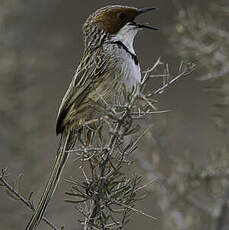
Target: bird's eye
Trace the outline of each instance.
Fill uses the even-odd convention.
[[[126,14],[121,12],[121,13],[118,14],[119,19],[123,20],[126,19],[127,15]]]

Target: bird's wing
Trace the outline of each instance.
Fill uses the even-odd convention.
[[[99,78],[101,76],[107,71],[108,71],[107,60],[104,55],[101,49],[98,49],[92,53],[85,55],[81,62],[80,66],[79,66],[67,91],[61,103],[57,117],[56,132],[58,134],[62,132],[64,127],[63,121],[70,109],[73,104],[77,108],[80,104],[87,96],[92,89],[95,83]]]

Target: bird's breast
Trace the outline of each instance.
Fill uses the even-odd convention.
[[[127,91],[132,91],[132,88],[136,86],[137,84],[141,82],[141,73],[139,64],[136,64],[134,59],[127,53],[121,58],[120,59],[122,60],[120,64],[121,72],[121,79],[126,87]]]
[[[141,72],[140,67],[138,62],[136,62],[137,57],[133,54],[131,54],[121,47],[116,45],[115,45],[108,47],[108,51],[110,54],[110,60],[115,63],[113,70],[113,77],[114,79],[118,79],[120,83],[125,85],[127,91],[132,91],[133,87],[134,87],[139,83],[141,82]]]
[[[132,55],[125,51],[124,49],[118,48],[115,46],[111,46],[107,48],[106,47],[105,51],[107,71],[103,74],[99,78],[94,87],[94,90],[91,91],[88,96],[91,99],[96,100],[102,98],[109,103],[113,104],[113,103],[117,104],[118,103],[124,103],[123,92],[123,85],[127,92],[132,92],[137,88],[137,84],[141,82],[141,73],[139,64],[137,64]]]

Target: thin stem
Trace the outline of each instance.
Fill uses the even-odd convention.
[[[2,175],[0,175],[0,180],[4,187],[5,187],[13,194],[23,203],[33,211],[34,211],[34,208],[31,202],[30,201],[26,199],[21,195],[6,181]],[[57,227],[50,221],[44,216],[43,216],[42,220],[53,229],[56,230],[61,230]]]

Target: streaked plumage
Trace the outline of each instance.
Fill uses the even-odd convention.
[[[132,90],[132,87],[136,85],[141,79],[140,69],[139,65],[136,65],[130,54],[116,44],[112,43],[107,43],[106,46],[102,46],[98,48],[91,53],[86,53],[79,66],[60,107],[57,120],[57,134],[61,132],[67,124],[72,130],[77,127],[81,119],[87,120],[92,118],[93,113],[89,113],[90,101],[97,101],[101,97],[110,102],[114,93],[122,95],[122,85],[125,85],[128,91]]]
[[[68,155],[66,151],[74,146],[76,135],[83,121],[89,120],[98,116],[91,105],[102,97],[107,101],[111,103],[118,98],[121,102],[123,87],[128,91],[137,90],[137,87],[141,80],[141,75],[138,60],[133,48],[133,43],[135,35],[142,28],[147,28],[156,29],[152,27],[135,24],[134,19],[140,14],[146,12],[155,8],[139,9],[133,7],[115,6],[108,6],[100,9],[88,17],[83,29],[85,50],[81,61],[78,67],[60,106],[57,118],[56,133],[61,135],[60,147],[57,153],[56,161],[47,184],[44,192],[36,210],[26,229],[33,230],[37,228],[44,214],[46,208],[55,190]]]

